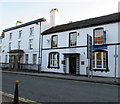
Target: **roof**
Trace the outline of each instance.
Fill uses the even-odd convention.
[[[116,22],[120,22],[120,18],[117,17],[120,17],[120,12],[119,12],[117,13],[116,13],[104,16],[93,18],[88,19],[80,21],[70,23],[56,26],[51,28],[47,30],[42,33],[44,35],[53,33],[62,32],[70,30],[78,29],[83,28],[95,26],[100,25],[112,23]]]
[[[17,29],[23,27],[33,24],[37,23],[36,24],[39,22],[44,21],[46,20],[43,18],[41,18],[39,19],[25,23],[20,25],[9,28],[3,30],[3,32],[5,32]]]

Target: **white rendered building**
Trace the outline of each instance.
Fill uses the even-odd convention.
[[[2,34],[0,38],[0,63],[2,63],[2,68],[5,67],[3,68],[9,67],[9,69],[16,70],[21,68],[24,69],[38,70],[40,71],[39,67],[41,67],[41,64],[42,53],[41,49],[42,45],[42,34],[41,36],[42,31],[43,31],[51,26],[54,26],[58,24],[58,10],[57,8],[50,10],[50,18],[51,18],[49,23],[47,23],[45,18],[42,18],[32,21],[11,27],[7,29],[4,29]],[[19,23],[21,23],[21,21],[16,21]],[[39,64],[40,66],[38,66]]]
[[[89,34],[92,38],[93,49],[91,50],[93,51],[92,58],[91,66],[93,71],[93,75],[95,76],[116,77],[120,77],[120,35],[118,31],[120,27],[119,28],[120,22],[120,18],[117,17],[120,15],[120,13],[115,13],[113,14],[99,17],[71,23],[55,26],[47,30],[42,33],[43,35],[42,60],[42,71],[47,72],[51,72],[71,74],[86,75],[88,74],[88,71],[86,70],[88,66],[87,51],[87,35]]]

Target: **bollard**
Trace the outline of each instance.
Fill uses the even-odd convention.
[[[18,88],[19,80],[16,80],[15,83],[15,88],[14,99],[14,103],[12,104],[19,104],[19,99],[18,92]]]

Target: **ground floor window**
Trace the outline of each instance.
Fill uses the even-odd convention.
[[[57,52],[51,52],[50,54],[49,52],[49,57],[48,68],[59,68],[59,53]]]
[[[37,54],[33,54],[33,64],[37,64]]]
[[[28,54],[25,54],[25,63],[28,64],[29,56]]]
[[[107,59],[108,56],[107,51],[95,51],[94,53],[93,51],[93,56],[92,63],[93,69],[104,70],[108,70],[108,57]]]

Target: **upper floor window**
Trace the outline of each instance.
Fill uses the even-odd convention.
[[[31,27],[30,30],[30,36],[34,35],[34,27]]]
[[[106,43],[106,33],[103,28],[97,28],[95,29],[94,30],[94,44],[102,44]]]
[[[29,49],[32,50],[33,48],[33,39],[29,39]]]
[[[108,70],[108,61],[107,54],[108,56],[107,51],[95,51],[94,53],[93,51],[93,56],[92,60],[93,66],[92,64],[93,68],[93,69],[106,70]]]
[[[58,46],[58,36],[57,35],[53,35],[52,37],[51,44],[51,48],[54,48]]]
[[[2,42],[2,37],[0,37],[0,45]]]
[[[9,56],[5,55],[5,63],[7,63],[8,57]]]
[[[49,59],[48,68],[59,68],[59,53],[57,52],[52,52],[50,53],[49,54]]]
[[[69,35],[69,46],[72,47],[77,45],[77,32],[71,32]]]
[[[0,54],[2,51],[2,46],[0,46]]]
[[[11,50],[11,43],[9,43],[9,50]]]
[[[12,40],[12,33],[10,33],[9,40]]]
[[[21,38],[22,34],[22,30],[20,30],[19,33],[19,38]]]
[[[18,49],[22,48],[21,47],[21,41],[18,41]]]

